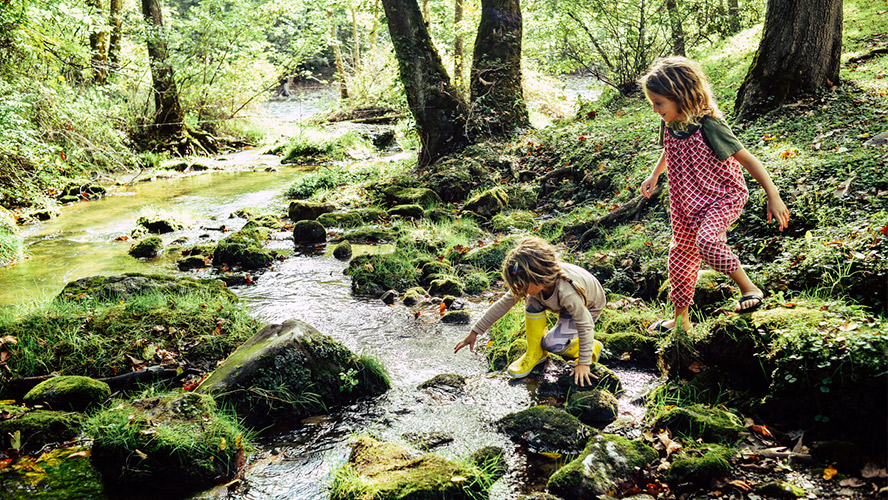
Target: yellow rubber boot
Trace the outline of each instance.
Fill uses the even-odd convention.
[[[525,310],[525,317],[527,348],[526,352],[517,360],[510,364],[506,371],[508,375],[514,378],[522,378],[526,376],[537,366],[546,361],[548,353],[542,347],[542,340],[546,333],[546,314],[544,310],[537,313],[530,313]]]
[[[577,336],[571,342],[567,349],[560,353],[559,355],[568,360],[576,360],[579,355],[579,340]],[[593,350],[592,363],[597,363],[603,345],[599,340],[593,340]]]

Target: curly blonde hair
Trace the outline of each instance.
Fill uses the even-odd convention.
[[[723,116],[713,96],[708,79],[697,62],[680,56],[657,59],[646,74],[639,79],[638,83],[643,91],[661,95],[676,103],[680,113],[684,114],[686,118],[683,123],[694,125],[698,125],[703,117],[709,115],[717,117]]]
[[[507,254],[503,263],[502,275],[506,284],[512,293],[518,297],[525,297],[529,284],[534,284],[544,287],[556,282],[559,278],[569,279],[561,268],[554,247],[543,239],[536,237],[529,237],[521,240],[516,247]]]

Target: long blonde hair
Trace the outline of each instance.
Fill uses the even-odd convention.
[[[544,287],[555,283],[559,278],[568,280],[583,297],[585,302],[585,291],[571,280],[565,273],[560,264],[554,247],[543,239],[536,237],[529,237],[521,240],[515,248],[510,251],[504,259],[502,273],[505,283],[513,294],[518,297],[523,297],[527,295],[527,289],[531,283]]]
[[[713,96],[708,79],[697,62],[680,56],[657,59],[646,74],[639,79],[639,86],[645,91],[659,94],[676,103],[680,113],[684,114],[686,118],[684,123],[698,125],[703,117],[709,115],[719,117],[723,116]]]

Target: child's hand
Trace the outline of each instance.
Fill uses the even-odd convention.
[[[767,208],[767,221],[770,223],[773,218],[777,220],[779,229],[781,231],[788,226],[789,215],[790,215],[789,211],[785,204],[779,196],[768,197]]]
[[[599,380],[599,377],[592,374],[590,369],[590,365],[586,365],[578,364],[573,369],[574,383],[579,386],[583,387],[587,384],[591,386],[593,380]]]
[[[657,184],[658,178],[652,175],[645,179],[642,183],[640,189],[641,194],[646,198],[650,198]]]
[[[474,352],[474,347],[477,337],[477,332],[472,331],[464,339],[457,343],[454,349],[454,354],[463,348],[469,346],[470,352]]]

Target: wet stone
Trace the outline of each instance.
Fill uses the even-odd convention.
[[[514,441],[524,444],[532,451],[538,453],[548,453],[577,454],[581,452],[594,432],[575,417],[562,409],[549,406],[537,406],[522,411],[508,414],[497,422],[500,429]]]
[[[320,223],[313,220],[303,220],[296,223],[293,231],[294,241],[297,245],[306,244],[311,244],[324,243],[326,240],[326,228]]]
[[[347,260],[351,258],[353,252],[351,245],[349,241],[345,240],[335,245],[333,249],[333,256],[340,260]]]
[[[51,408],[55,410],[83,411],[99,405],[111,396],[111,390],[107,383],[83,376],[57,376],[44,381],[37,385],[24,396],[24,402],[30,405],[41,403],[47,404]]]
[[[313,202],[300,200],[290,202],[288,209],[288,217],[295,222],[306,220],[315,220],[322,214],[334,211],[335,207],[330,204]]]
[[[416,388],[420,390],[437,388],[451,390],[461,389],[466,383],[465,377],[457,374],[440,374],[424,382],[420,383]]]

